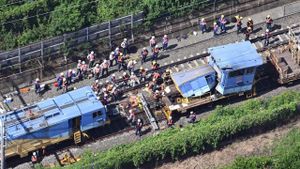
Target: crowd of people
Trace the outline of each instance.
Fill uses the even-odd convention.
[[[55,84],[58,90],[62,90],[63,93],[69,91],[69,87],[71,84],[84,79],[94,79],[91,86],[102,103],[106,105],[121,98],[123,89],[127,87],[134,87],[142,83],[147,81],[146,88],[152,95],[155,102],[159,104],[164,93],[165,86],[171,83],[171,70],[167,69],[163,72],[158,71],[160,66],[157,61],[161,52],[168,49],[169,41],[168,35],[165,35],[159,40],[153,35],[149,41],[149,46],[142,48],[139,54],[139,59],[131,57],[130,45],[127,38],[123,39],[123,41],[110,52],[108,57],[102,60],[96,57],[96,53],[92,51],[83,59],[78,61],[76,69],[70,69],[66,72],[62,72],[57,78]],[[249,40],[254,28],[254,21],[249,17],[244,28],[243,25],[243,17],[239,16],[236,16],[232,19],[235,23],[237,34],[241,33],[245,33],[245,40]],[[213,24],[212,28],[214,37],[226,32],[228,28],[227,25],[230,21],[222,14]],[[273,20],[269,14],[265,21],[266,26],[265,33],[265,39],[264,46],[268,46],[273,24]],[[199,28],[202,34],[207,33],[210,29],[204,17],[199,20]],[[136,106],[129,105],[128,107],[129,113],[128,120],[138,125],[138,120],[134,117]],[[36,79],[35,84],[35,91],[38,95],[44,90],[45,86],[41,84],[39,79]],[[111,67],[115,67],[120,72],[121,76],[117,77],[115,73],[110,74]],[[149,61],[151,61],[151,71],[143,66]],[[191,122],[195,122],[195,114],[191,114]],[[136,68],[137,61],[140,60],[141,68]],[[172,116],[169,120],[168,125],[172,125]],[[138,127],[137,131],[137,135],[141,135],[139,131],[141,127]],[[109,77],[104,83],[104,77]],[[158,41],[162,42],[160,46],[158,45]],[[161,105],[157,104],[157,108]]]

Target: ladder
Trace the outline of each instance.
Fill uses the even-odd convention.
[[[78,131],[74,133],[74,143],[77,144],[81,143],[82,139],[81,141],[81,131]]]
[[[156,120],[152,114],[150,110],[143,94],[141,93],[139,94],[138,94],[143,107],[143,109],[152,126],[154,130],[158,130],[159,128],[158,124]]]

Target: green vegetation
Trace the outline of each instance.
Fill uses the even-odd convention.
[[[263,156],[245,157],[241,157],[236,159],[233,164],[230,165],[226,167],[223,168],[226,169],[239,169],[243,168],[260,169],[270,168],[279,169],[299,169],[300,167],[300,132],[299,128],[293,130],[275,146],[272,152],[272,156]]]
[[[118,146],[107,151],[94,154],[88,153],[83,156],[81,161],[73,165],[66,167],[74,169],[77,168],[87,167],[93,164],[95,168],[107,169],[120,168],[130,168],[139,166],[147,162],[168,158],[174,159],[174,160],[187,155],[196,154],[219,147],[224,140],[233,138],[237,136],[251,131],[254,129],[262,129],[275,126],[282,122],[290,119],[298,114],[297,109],[297,104],[300,100],[300,93],[293,92],[289,92],[264,100],[255,99],[247,101],[243,104],[233,107],[218,107],[207,119],[203,120],[196,124],[187,126],[183,128],[178,128],[168,129],[155,136],[146,138],[138,142],[126,145]],[[266,161],[262,160],[263,161],[257,161],[258,164],[262,164]]]
[[[161,0],[92,0],[32,0],[28,1],[6,0],[0,0],[0,22],[2,26],[0,28],[0,50],[7,50],[49,37],[53,37],[68,32],[78,30],[81,28],[89,26],[93,24],[99,23],[122,16],[140,11],[145,11],[146,17],[149,22],[163,14],[168,13],[175,13],[179,15],[193,11],[193,10],[203,8],[203,4],[207,4],[209,0],[173,0],[171,1]]]

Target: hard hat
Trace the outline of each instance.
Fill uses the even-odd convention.
[[[36,156],[36,152],[33,152],[33,155]]]
[[[221,18],[224,18],[224,15],[221,15]]]
[[[160,46],[156,45],[155,48],[158,48]]]
[[[158,62],[154,61],[153,60],[152,64],[156,64]]]
[[[60,73],[60,76],[64,76],[64,73]]]
[[[251,21],[253,19],[249,18],[248,17],[248,21]]]
[[[202,18],[201,20],[202,22],[205,21],[205,18]]]
[[[63,78],[63,81],[66,81],[66,78]]]
[[[253,28],[249,27],[248,26],[247,30],[251,30]]]
[[[266,32],[269,32],[269,29],[266,29]]]
[[[106,93],[104,93],[105,98],[107,96],[109,95]]]
[[[270,15],[267,15],[267,18],[270,18]]]
[[[155,39],[155,36],[152,36],[151,39]]]
[[[191,111],[190,114],[193,114],[195,112]]]
[[[124,77],[126,74],[126,72],[124,72],[123,75]]]
[[[119,50],[119,47],[117,47],[116,50]]]
[[[91,54],[94,54],[94,51],[91,51]]]
[[[159,90],[156,90],[155,93],[159,93]]]
[[[81,60],[78,60],[78,63],[81,63]]]
[[[124,41],[127,41],[127,38],[124,38]]]
[[[107,91],[106,88],[102,88],[102,89],[104,92]]]
[[[134,72],[131,72],[131,75],[134,75]]]
[[[146,47],[144,47],[143,50],[146,50]]]
[[[172,118],[172,116],[169,116],[170,121]]]
[[[109,83],[109,79],[108,81],[107,79],[105,83]]]
[[[112,77],[115,77],[115,74],[112,74]]]
[[[165,35],[164,34],[164,38],[167,38],[169,36]]]
[[[100,80],[96,80],[95,83],[98,83],[99,81]]]
[[[216,25],[218,23],[214,22],[213,25]]]
[[[112,50],[111,55],[114,55],[116,53],[113,51]]]
[[[143,69],[142,65],[140,68],[141,69]]]
[[[123,53],[120,53],[120,56],[123,56]]]
[[[101,83],[100,81],[99,85],[103,85],[102,81]]]
[[[69,72],[72,72],[72,69],[69,69]]]
[[[136,121],[141,122],[141,119],[139,119]]]
[[[146,68],[145,71],[148,71],[148,68]]]
[[[85,61],[82,61],[82,64],[85,64]]]
[[[97,64],[96,63],[96,67],[99,67],[101,65]]]
[[[39,81],[41,80],[38,78],[36,78],[37,83]]]
[[[131,109],[130,108],[129,113],[132,113],[134,111]]]

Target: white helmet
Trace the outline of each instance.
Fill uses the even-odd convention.
[[[131,75],[134,75],[134,72],[131,72]]]
[[[151,39],[155,39],[155,36],[152,36]]]
[[[96,67],[99,67],[101,65],[97,64],[96,63]]]
[[[96,80],[95,83],[98,83],[99,81],[100,80]]]
[[[107,79],[105,83],[109,83],[109,79],[108,81]]]
[[[112,77],[115,77],[115,74],[112,74]]]
[[[169,36],[165,35],[164,34],[164,38],[167,38]]]
[[[41,80],[38,78],[36,78],[36,81],[39,82]]]
[[[69,72],[72,72],[72,69],[69,69]]]
[[[141,122],[141,119],[139,119],[136,121]]]
[[[111,55],[114,55],[116,53],[113,51],[112,50]]]
[[[146,47],[144,47],[143,50],[146,50]]]
[[[124,41],[127,41],[127,38],[124,38]]]
[[[61,74],[60,72],[60,76],[64,76],[64,75],[63,71]]]
[[[266,29],[266,32],[269,32],[269,29]]]
[[[119,47],[117,47],[116,49],[118,52],[119,48]]]
[[[81,63],[81,60],[78,60],[78,63]]]
[[[126,74],[126,72],[124,72],[123,75],[124,77]]]
[[[158,48],[160,46],[156,45],[155,48]]]
[[[94,51],[91,51],[91,54],[94,54]]]
[[[82,61],[82,64],[85,64],[85,61]]]
[[[190,114],[193,114],[195,112],[191,111]]]
[[[33,152],[33,155],[36,156],[36,152]]]

